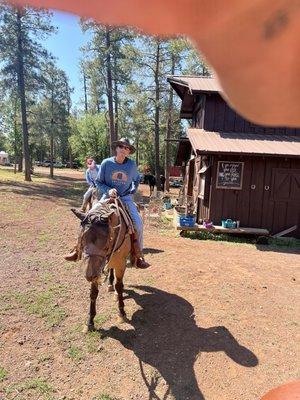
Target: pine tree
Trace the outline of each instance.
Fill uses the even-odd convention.
[[[2,61],[0,73],[2,84],[5,89],[4,96],[9,97],[17,88],[21,112],[23,139],[23,152],[25,168],[25,181],[31,181],[30,168],[30,158],[28,124],[27,116],[28,108],[28,95],[38,90],[44,84],[44,79],[41,73],[41,63],[50,56],[45,49],[41,46],[40,41],[55,30],[50,22],[50,13],[45,11],[31,9],[11,6],[4,3],[0,5],[0,56]]]
[[[126,57],[125,47],[132,39],[132,34],[129,30],[96,24],[92,21],[88,20],[84,20],[81,24],[83,30],[92,32],[92,38],[90,42],[84,49],[84,53],[89,58],[85,62],[84,70],[89,71],[88,76],[93,86],[93,94],[101,93],[105,94],[106,100],[108,107],[108,123],[109,137],[111,152],[113,151],[112,146],[113,141],[117,140],[119,128],[119,118],[120,100],[119,95],[121,86],[130,79],[130,70],[127,64],[124,69],[122,65]],[[101,105],[101,99],[97,103]],[[96,87],[98,84],[98,90]]]

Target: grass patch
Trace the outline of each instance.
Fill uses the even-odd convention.
[[[24,173],[22,172],[17,172],[15,175],[13,167],[0,167],[0,179],[5,182],[9,181],[16,182],[20,182],[28,184],[32,184],[34,182],[45,182],[50,179],[45,177],[38,175],[32,175],[32,182],[25,182],[24,177]]]
[[[110,316],[106,315],[103,315],[99,314],[101,315],[96,315],[94,319],[94,323],[100,327],[106,322],[110,319]]]
[[[65,296],[65,288],[61,285],[56,285],[42,292],[37,292],[34,290],[30,290],[25,293],[19,293],[14,296],[16,300],[20,306],[24,307],[27,313],[35,315],[46,320],[47,324],[51,327],[57,325],[66,318],[67,315],[66,310],[59,306],[57,302],[57,299]]]
[[[204,240],[220,241],[239,244],[250,244],[254,245],[260,243],[257,243],[257,238],[253,236],[244,236],[242,237],[233,235],[225,234],[218,234],[207,231],[183,231],[181,235],[183,237],[191,239]],[[267,237],[267,244],[272,249],[276,249],[284,248],[289,249],[300,250],[300,239],[286,237],[278,238]]]
[[[84,357],[82,350],[78,347],[74,345],[70,346],[67,352],[69,357],[75,361],[77,361],[77,362],[83,359]]]
[[[13,393],[14,391],[21,392],[26,392],[32,390],[38,393],[43,396],[42,398],[46,400],[48,400],[52,399],[51,394],[55,392],[55,390],[52,385],[49,384],[45,379],[41,378],[34,378],[36,379],[31,379],[15,384],[10,385],[6,390],[6,393],[9,394]]]
[[[58,235],[56,233],[52,232],[51,233],[50,227],[48,230],[44,231],[41,232],[38,237],[38,243],[44,245],[46,243],[51,242],[49,241],[54,241],[58,239]]]
[[[194,239],[201,240],[206,240],[221,241],[239,243],[254,244],[256,243],[256,239],[252,237],[241,237],[225,234],[215,234],[211,232],[201,231],[183,231],[182,235],[180,236],[185,237],[194,240]]]
[[[101,394],[98,396],[92,397],[92,400],[117,400],[117,398],[113,397],[109,396],[111,395],[105,394]]]
[[[86,348],[88,353],[96,353],[99,346],[100,337],[98,332],[96,331],[92,332],[88,332],[87,336],[86,337]]]
[[[6,311],[9,311],[15,308],[15,304],[13,304],[13,297],[14,295],[9,293],[5,293],[5,294],[0,295],[0,315],[6,314]]]
[[[49,362],[54,360],[54,357],[52,355],[48,354],[42,354],[38,359],[38,363],[44,363]]]
[[[292,238],[287,238],[281,237],[283,238],[270,238],[269,240],[269,244],[273,247],[282,247],[294,249],[299,249],[300,251],[300,239]]]
[[[7,371],[1,366],[0,367],[0,382],[2,382],[5,378],[6,380],[7,375]]]

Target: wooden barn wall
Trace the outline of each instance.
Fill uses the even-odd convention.
[[[194,96],[194,104],[192,122],[192,127],[194,128],[198,128],[203,129],[204,127],[205,104],[206,100],[206,96],[205,94],[202,94]]]
[[[214,156],[214,160],[212,168],[210,207],[210,218],[216,225],[220,225],[222,219],[230,218],[235,220],[239,220],[242,227],[265,228],[273,234],[277,233],[294,225],[298,225],[298,230],[290,235],[300,237],[300,159],[286,159],[277,157],[272,158],[232,156]],[[220,189],[216,189],[217,161],[224,161],[240,161],[244,162],[243,182],[242,190]],[[198,212],[201,213],[201,204]]]
[[[194,118],[195,121],[199,121],[197,128],[202,128],[208,131],[235,132],[242,133],[272,134],[295,135],[300,135],[300,129],[282,128],[266,127],[254,124],[246,120],[229,107],[219,94],[210,94],[206,95],[205,108],[204,123],[201,118]]]
[[[196,215],[197,223],[201,223],[204,219],[210,220],[210,209],[208,204],[205,204],[204,199],[200,198],[199,195],[200,176],[199,171],[200,170],[202,166],[201,161],[201,157],[199,156],[197,157],[196,158],[195,167],[194,188],[194,201],[196,212],[197,210]]]

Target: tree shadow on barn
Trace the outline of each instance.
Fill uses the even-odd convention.
[[[108,330],[100,329],[101,336],[115,338],[126,348],[132,350],[139,359],[141,374],[149,392],[149,400],[166,400],[171,393],[176,400],[201,400],[205,399],[198,385],[194,371],[194,363],[200,352],[217,352],[222,351],[236,363],[245,367],[254,367],[259,364],[257,357],[247,348],[239,344],[230,332],[224,326],[217,326],[209,328],[202,328],[197,326],[194,319],[194,310],[191,304],[181,297],[150,286],[132,286],[136,290],[126,289],[127,296],[134,299],[137,304],[141,308],[134,313],[130,322],[134,329],[124,330],[114,327]],[[163,395],[157,393],[160,377],[148,378],[144,370],[143,364],[149,364],[157,370],[166,383]]]

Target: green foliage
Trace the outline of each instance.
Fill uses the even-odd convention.
[[[6,100],[2,99],[0,103],[2,117],[0,127],[0,149],[3,149],[1,145],[2,140],[4,143],[4,149],[8,151],[10,155],[10,158],[19,159],[22,153],[22,131],[20,109],[19,98],[18,100],[17,96],[15,92],[10,98],[9,96]]]
[[[100,162],[109,155],[110,118],[114,118],[114,130],[119,137],[127,136],[134,142],[137,149],[135,159],[141,170],[145,167],[162,171],[165,163],[166,143],[165,139],[168,131],[172,138],[178,138],[184,129],[179,117],[180,99],[175,94],[171,100],[172,91],[166,77],[171,74],[194,73],[207,74],[208,70],[189,42],[185,38],[163,39],[140,35],[129,29],[102,26],[90,20],[81,21],[82,31],[88,31],[91,39],[82,49],[83,58],[81,67],[86,89],[86,106],[85,115],[74,111],[72,117],[70,95],[72,91],[65,73],[56,67],[54,59],[43,47],[42,40],[55,31],[51,23],[51,13],[26,7],[19,10],[4,3],[0,7],[0,83],[3,94],[1,105],[0,128],[0,148],[6,149],[19,160],[22,156],[22,131],[20,98],[17,86],[18,63],[14,62],[17,58],[17,47],[18,15],[20,16],[22,36],[25,89],[29,132],[30,157],[34,160],[50,159],[51,152],[55,160],[64,162],[77,157],[83,163],[87,156],[93,156]],[[170,142],[168,149],[173,164],[176,151],[176,143]],[[110,98],[113,106],[108,108]]]
[[[52,34],[55,30],[50,21],[51,13],[45,10],[39,10],[26,7],[18,9],[14,6],[3,3],[0,6],[0,48],[1,66],[0,73],[2,86],[6,89],[4,93],[9,96],[12,92],[16,92],[17,84],[17,78],[19,65],[18,58],[18,33],[20,28],[23,52],[21,55],[24,66],[24,78],[26,92],[35,93],[44,86],[43,63],[49,61],[49,54],[42,45],[41,43],[48,35]]]
[[[46,400],[51,393],[55,392],[55,390],[52,385],[49,384],[45,379],[41,378],[34,378],[36,379],[31,379],[15,384],[10,385],[6,390],[7,395],[8,394],[12,393],[15,391],[21,392],[25,392],[31,390],[33,390],[37,392],[42,395]]]
[[[109,153],[107,134],[107,127],[105,117],[103,113],[93,115],[89,113],[78,118],[72,117],[70,119],[70,125],[72,134],[69,140],[73,152],[77,157],[84,165],[85,158],[92,156],[99,163],[110,154]]]
[[[50,327],[57,325],[66,318],[67,314],[65,310],[57,304],[56,300],[58,293],[61,297],[64,293],[64,288],[58,285],[51,287],[47,290],[40,292],[35,291],[37,290],[31,290],[24,293],[16,293],[15,298],[21,307],[22,305],[28,313],[36,315],[41,318],[45,319],[47,323]]]
[[[8,149],[8,141],[6,136],[1,132],[0,133],[0,149],[1,149],[0,151],[7,151]]]
[[[220,241],[237,243],[252,244],[257,244],[257,240],[254,236],[248,237],[242,237],[226,234],[218,234],[207,231],[200,231],[196,232],[190,231],[183,231],[182,236],[190,239],[207,240]],[[275,248],[300,249],[300,239],[292,238],[276,238],[268,237],[268,245],[267,245],[270,249]]]
[[[244,237],[240,237],[227,234],[218,234],[207,231],[183,231],[182,236],[191,239],[206,240],[221,241],[239,243],[247,243],[254,244],[256,241],[256,239],[252,237],[250,238]]]
[[[195,49],[191,43],[187,41],[187,46],[189,47],[189,51],[187,52],[185,62],[185,66],[183,69],[183,74],[188,75],[207,76],[211,76],[211,73],[208,66],[202,58],[197,49]]]
[[[65,160],[68,155],[68,138],[69,134],[68,117],[71,105],[70,100],[70,89],[66,74],[54,66],[53,58],[43,46],[42,41],[49,35],[55,32],[55,28],[51,24],[51,13],[45,10],[38,10],[27,7],[17,7],[3,3],[0,7],[0,87],[4,95],[1,100],[7,105],[4,114],[5,133],[8,137],[9,150],[20,164],[23,155],[25,159],[25,172],[26,180],[30,180],[30,159],[46,159],[56,148],[60,159]],[[21,115],[25,123],[21,124]]]
[[[294,249],[300,249],[300,239],[285,237],[277,238],[270,238],[269,241],[269,245],[273,247],[282,247]]]
[[[111,396],[107,394],[101,394],[98,396],[96,396],[91,399],[93,400],[117,400],[116,398]]]
[[[7,372],[5,368],[3,368],[0,364],[0,382],[2,382],[5,378],[6,380],[7,374]]]
[[[109,315],[99,314],[95,316],[94,321],[95,324],[101,327],[105,322],[109,320]]]
[[[83,353],[77,346],[73,345],[69,347],[68,352],[68,356],[75,361],[79,361],[83,359],[84,358]]]

